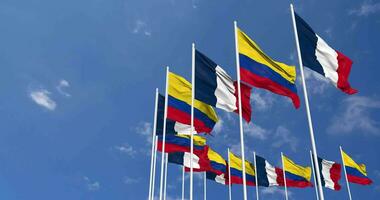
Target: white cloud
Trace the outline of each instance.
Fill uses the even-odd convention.
[[[86,176],[84,176],[83,179],[85,182],[86,186],[89,191],[96,191],[100,189],[100,183],[98,181],[94,181],[90,180],[91,179]]]
[[[285,145],[289,145],[290,149],[295,152],[297,150],[298,142],[298,138],[291,134],[291,133],[287,128],[283,126],[279,126],[276,130],[274,135],[273,140],[272,146],[278,148]]]
[[[361,130],[366,132],[367,134],[380,135],[380,123],[378,120],[374,120],[371,116],[371,110],[377,109],[376,110],[380,109],[380,101],[368,97],[360,96],[354,95],[356,96],[351,96],[343,100],[343,107],[342,112],[339,113],[332,118],[331,123],[327,130],[331,133],[339,134],[350,133],[355,130]]]
[[[269,131],[263,128],[258,125],[251,123],[244,123],[244,133],[245,133],[249,136],[258,139],[263,140],[267,139],[268,135],[270,134]]]
[[[316,72],[313,71],[306,67],[304,67],[304,74],[307,87],[308,91],[312,93],[313,94],[321,94],[325,93],[326,89],[331,86],[330,81],[326,78]],[[300,84],[302,84],[301,80],[301,76],[298,76],[298,80]]]
[[[139,178],[125,177],[124,178],[123,182],[126,184],[134,184],[139,182],[142,180]]]
[[[148,28],[146,22],[145,22],[140,19],[139,19],[135,21],[135,24],[133,28],[132,33],[137,34],[141,33],[142,34],[143,34],[148,37],[152,35],[151,31]]]
[[[266,91],[259,91],[257,90],[251,94],[251,102],[253,102],[254,106],[253,105],[254,110],[264,111],[269,109],[273,106],[274,100],[274,96],[273,94]]]
[[[136,155],[137,151],[131,146],[127,144],[122,144],[124,145],[116,146],[113,148],[119,151],[119,152],[127,155],[131,157],[134,157]]]
[[[152,141],[152,136],[153,132],[152,125],[150,122],[140,122],[136,128],[135,129],[136,132],[141,135],[145,137],[146,137],[147,140],[150,144]]]
[[[362,16],[370,16],[368,15],[374,14],[380,11],[380,2],[374,3],[371,1],[363,1],[359,8],[355,9],[349,10],[349,14],[351,15]]]
[[[63,79],[62,79],[56,87],[57,91],[62,95],[68,97],[72,96],[68,93],[64,91],[64,88],[66,88],[70,87],[70,85],[68,81]]]
[[[217,134],[218,134],[223,130],[223,126],[224,122],[220,117],[219,120],[215,125],[213,129],[213,131]]]
[[[267,195],[280,194],[284,196],[285,196],[285,190],[283,188],[273,187],[261,187],[259,191],[262,191],[260,192],[264,195]],[[292,196],[292,192],[288,190],[288,197],[291,197]]]
[[[49,97],[50,93],[50,92],[44,89],[38,89],[30,92],[30,94],[29,94],[33,101],[39,105],[47,109],[52,111],[55,110],[57,105],[56,102]]]

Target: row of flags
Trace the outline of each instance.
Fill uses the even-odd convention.
[[[265,159],[256,155],[254,164],[244,159],[244,144],[242,126],[242,119],[250,123],[252,110],[250,103],[251,89],[255,87],[270,91],[275,94],[287,97],[291,100],[297,110],[300,106],[300,100],[295,83],[297,76],[295,67],[275,60],[270,57],[245,33],[235,25],[235,36],[238,79],[234,80],[222,67],[193,46],[193,63],[192,84],[181,76],[168,70],[167,74],[166,99],[161,93],[158,97],[156,117],[156,130],[158,151],[168,153],[168,162],[184,166],[186,171],[191,171],[190,198],[192,200],[192,171],[199,172],[206,172],[206,177],[222,184],[243,184],[246,200],[246,185],[253,186],[257,185],[265,187],[278,186],[306,188],[313,185],[310,181],[313,170],[319,185],[338,191],[341,187],[338,182],[341,177],[341,165],[335,162],[316,157],[312,157],[316,163],[313,168],[299,165],[287,157],[282,155],[283,168],[274,167]],[[354,94],[358,91],[351,87],[348,80],[351,69],[352,61],[345,55],[329,46],[301,17],[294,12],[292,8],[298,52],[301,66],[305,66],[329,80],[335,87],[348,94]],[[242,152],[242,159],[230,152],[228,154],[228,161],[208,146],[205,139],[195,134],[203,133],[210,134],[219,119],[214,108],[237,113],[240,117]],[[365,166],[358,164],[342,151],[342,159],[347,181],[359,184],[366,185],[372,182],[367,176]],[[304,90],[313,150],[313,154],[317,156],[306,90]],[[319,187],[321,195],[323,200],[323,193],[321,187]],[[161,181],[163,172],[161,168]]]
[[[194,136],[194,156],[192,161],[190,159],[190,136],[186,135],[168,135],[166,139],[166,146],[165,153],[168,153],[169,162],[183,166],[189,171],[191,161],[195,172],[206,172],[207,178],[223,185],[234,184],[243,184],[242,177],[242,159],[230,151],[228,155],[229,159],[225,160],[222,156],[207,145],[205,138],[198,136]],[[283,168],[275,167],[264,158],[255,154],[254,163],[245,160],[246,168],[246,173],[247,185],[252,186],[272,187],[273,186],[285,186],[286,179],[286,187],[291,187],[304,188],[314,186],[311,182],[312,170],[310,166],[302,166],[296,163],[286,156],[282,154]],[[334,190],[341,190],[340,182],[342,170],[341,164],[318,157],[318,163],[313,166],[320,168],[321,174],[322,186]],[[342,159],[347,174],[348,182],[363,185],[368,185],[373,182],[367,175],[365,164],[357,164],[349,155],[342,151]],[[158,150],[162,152],[162,136],[158,136]]]

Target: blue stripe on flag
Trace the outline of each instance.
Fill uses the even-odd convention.
[[[215,95],[215,91],[217,88],[217,79],[216,72],[215,67],[216,69],[217,64],[207,57],[200,52],[196,50],[195,55],[195,99],[197,99],[210,105],[215,107],[217,103],[217,98]]]
[[[259,186],[263,186],[268,187],[269,185],[269,181],[267,175],[266,168],[266,164],[265,159],[261,157],[256,155],[256,165],[257,169],[256,176],[257,174],[258,184]]]

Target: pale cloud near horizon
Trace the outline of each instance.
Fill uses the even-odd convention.
[[[29,95],[32,100],[37,104],[42,107],[46,108],[48,110],[53,111],[56,109],[57,105],[55,101],[50,98],[52,97],[48,96],[51,94],[48,90],[44,89],[39,89],[35,90],[31,90]]]
[[[259,190],[263,195],[267,195],[280,194],[284,196],[285,196],[285,192],[283,188],[273,187],[263,187],[261,188],[263,189]],[[288,190],[288,197],[290,197],[294,194],[292,192]]]
[[[348,11],[349,15],[355,15],[360,17],[363,16],[368,16],[375,13],[380,12],[380,2],[373,3],[372,1],[363,1],[359,7],[360,8],[352,9]]]
[[[355,130],[360,130],[365,132],[365,134],[380,135],[380,123],[378,120],[371,118],[371,111],[380,109],[380,100],[375,99],[368,97],[354,95],[356,96],[350,96],[343,100],[341,112],[332,117],[331,123],[327,129],[327,132],[333,134],[347,134],[352,132]]]

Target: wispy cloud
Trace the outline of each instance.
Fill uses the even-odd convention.
[[[273,137],[273,141],[272,146],[277,148],[281,147],[285,145],[289,145],[290,149],[295,152],[297,151],[298,142],[299,142],[297,137],[294,136],[287,128],[283,126],[279,126],[276,130]]]
[[[64,91],[64,89],[70,87],[70,85],[68,81],[63,79],[62,79],[56,87],[57,91],[62,95],[67,97],[71,97],[72,96],[68,93]]]
[[[380,3],[378,2],[374,3],[371,1],[365,1],[361,3],[361,4],[358,8],[349,10],[349,12],[347,12],[351,15],[362,16],[368,16],[375,13],[380,12]]]
[[[100,183],[97,181],[92,181],[89,177],[85,176],[84,175],[83,179],[86,185],[86,188],[90,191],[96,191],[100,189]]]
[[[134,157],[137,153],[137,152],[132,146],[127,144],[125,144],[118,146],[114,146],[114,149],[120,152],[121,153],[125,154],[131,157]]]
[[[223,130],[223,126],[224,122],[223,119],[219,118],[219,120],[215,125],[213,129],[213,131],[217,134],[218,134]]]
[[[153,132],[152,128],[152,124],[149,122],[140,122],[136,128],[135,129],[136,132],[141,135],[145,137],[146,137],[147,140],[150,144],[152,141],[152,132]]]
[[[141,178],[136,178],[128,177],[124,177],[123,182],[128,185],[128,184],[132,184],[139,183],[141,180]]]
[[[285,196],[285,192],[284,189],[283,189],[276,187],[265,187],[267,188],[263,188],[260,190],[263,195],[267,195],[280,194],[283,196]],[[291,191],[288,190],[288,197],[291,197],[293,195]]]
[[[258,139],[263,140],[267,139],[267,138],[270,133],[269,131],[265,129],[258,125],[251,123],[244,123],[243,129],[244,127],[244,133],[245,133],[249,136]]]
[[[332,86],[328,79],[317,73],[305,67],[304,70],[305,81],[306,79],[307,81],[307,89],[313,94],[321,94],[325,93],[327,88]],[[301,76],[299,76],[298,80],[300,84],[301,82]]]
[[[38,89],[36,90],[32,90],[29,95],[34,102],[40,106],[41,106],[51,111],[55,110],[57,105],[55,101],[50,98],[50,93],[48,90],[42,89]]]
[[[343,105],[341,109],[341,112],[332,118],[331,123],[327,130],[329,133],[340,134],[345,134],[350,133],[355,130],[359,130],[363,131],[367,134],[380,135],[380,123],[378,120],[374,120],[371,116],[371,111],[380,109],[380,100],[378,100],[363,96],[359,96],[351,96],[343,100]]]
[[[269,109],[273,106],[274,100],[274,96],[268,92],[264,91],[259,91],[257,90],[251,94],[251,101],[254,105],[254,109],[260,111],[264,111]]]
[[[138,19],[137,21],[136,19],[134,26],[132,30],[132,33],[137,34],[142,34],[149,37],[150,36],[152,35],[151,31],[149,30],[146,22],[140,19]]]

